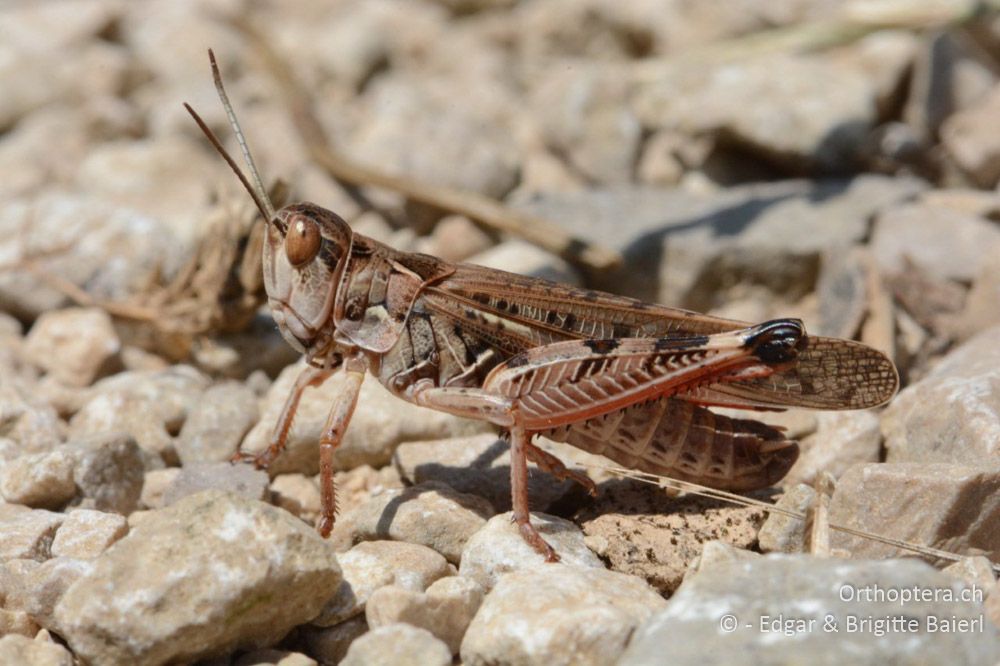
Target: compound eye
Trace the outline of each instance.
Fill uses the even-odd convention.
[[[296,268],[300,267],[311,261],[317,254],[320,248],[322,239],[317,225],[313,220],[299,215],[290,223],[285,239],[285,250],[288,261]]]

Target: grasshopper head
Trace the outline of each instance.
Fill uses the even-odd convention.
[[[317,342],[327,338],[320,334],[331,325],[331,317],[342,261],[349,255],[352,234],[349,226],[335,213],[309,203],[302,203],[287,206],[276,213],[268,225],[263,254],[264,282],[273,316],[286,340],[299,351],[307,354]]]

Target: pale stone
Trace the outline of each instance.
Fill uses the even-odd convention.
[[[219,462],[228,461],[236,451],[244,436],[259,418],[256,394],[249,388],[240,382],[228,381],[209,387],[185,421],[176,444],[178,456],[183,466],[198,462]]]
[[[185,498],[146,519],[95,562],[94,570],[76,582],[61,600],[54,613],[62,634],[78,656],[96,663],[161,663],[169,661],[188,661],[271,644],[283,637],[292,627],[312,619],[333,594],[342,577],[332,550],[311,528],[273,506],[209,490]]]
[[[601,569],[577,567],[563,564],[549,564],[545,566],[510,573],[502,578],[486,598],[468,629],[461,646],[461,660],[467,666],[483,666],[496,663],[567,664],[575,663],[598,664],[614,663],[625,647],[635,629],[654,613],[666,606],[666,601],[639,578]]]
[[[341,662],[353,641],[367,632],[368,626],[365,617],[362,613],[330,627],[321,627],[313,625],[306,625],[299,628],[299,634],[308,654],[313,656],[324,664],[337,664]]]
[[[0,504],[0,533],[3,537],[0,541],[0,561],[15,559],[28,559],[43,561],[51,556],[51,545],[58,528],[65,520],[65,515],[39,509],[32,510],[20,505]]]
[[[159,456],[168,464],[177,464],[178,460],[174,438],[170,433],[179,431],[188,415],[195,409],[210,380],[196,369],[186,366],[173,366],[164,371],[144,372],[125,372],[102,380],[93,386],[91,399],[70,420],[70,435],[75,438],[114,431],[125,432],[132,436],[140,447]]]
[[[337,557],[343,572],[343,582],[318,616],[313,619],[313,624],[321,626],[332,626],[364,612],[368,600],[374,591],[386,585],[395,585],[421,593],[435,581],[452,573],[447,561],[438,553],[424,546],[394,541],[370,541],[361,543]]]
[[[0,637],[12,634],[22,635],[30,638],[35,636],[40,628],[31,615],[24,611],[0,608]]]
[[[995,561],[1000,557],[1000,532],[993,528],[1000,511],[1000,468],[986,469],[943,463],[874,463],[854,466],[840,478],[828,509],[830,523],[913,543],[930,545],[958,554],[983,554]],[[834,530],[830,536],[830,547],[847,549],[855,557],[882,558],[910,554],[893,546]]]
[[[117,369],[121,365],[120,354],[122,346],[108,313],[100,308],[72,308],[43,313],[31,328],[27,337],[25,350],[32,361],[61,382],[71,386],[88,386],[100,377]]]
[[[924,563],[910,559],[882,561],[849,561],[800,555],[772,555],[766,557],[722,563],[690,577],[662,609],[638,629],[618,663],[624,666],[635,666],[662,663],[668,648],[670,664],[704,665],[708,648],[717,663],[743,663],[765,654],[768,663],[825,664],[952,663],[958,654],[962,663],[989,666],[1000,656],[998,630],[980,622],[971,630],[949,633],[927,631],[930,618],[972,621],[984,615],[981,604],[966,601],[964,585]],[[860,630],[860,619],[896,617],[913,618],[915,629],[906,633],[906,640],[887,640],[874,629]],[[899,599],[879,595],[871,590],[948,590],[954,601],[913,599],[900,608]]]
[[[903,389],[889,405],[881,418],[888,462],[946,462],[978,466],[995,466],[1000,458],[1000,327],[995,326],[980,333],[952,351],[921,380]]]
[[[331,538],[336,547],[345,550],[359,541],[389,539],[425,545],[444,555],[451,563],[458,564],[462,551],[471,535],[483,527],[494,512],[489,502],[481,497],[459,493],[442,483],[431,482],[399,490],[390,490],[377,495],[338,519]]]
[[[0,638],[0,663],[13,665],[20,664],[35,666],[73,666],[74,662],[73,655],[62,646],[51,642],[37,641],[25,636],[12,634]]]
[[[451,654],[446,645],[426,630],[405,624],[391,624],[371,631],[353,642],[340,665],[345,666],[450,666],[452,662]]]
[[[182,470],[175,467],[149,471],[145,473],[140,500],[143,506],[152,509],[157,509],[166,506],[164,496],[167,490],[180,475]]]
[[[310,523],[318,517],[321,509],[321,498],[318,486],[313,480],[302,474],[282,474],[276,476],[270,483],[271,502]],[[334,534],[345,519],[342,515],[337,521]],[[338,495],[338,505],[341,505],[340,499]],[[341,488],[337,488],[339,496]]]
[[[779,512],[770,512],[758,535],[759,547],[762,552],[783,552],[788,553],[803,552],[806,541],[806,520],[786,515]],[[816,491],[810,486],[799,484],[789,487],[775,504],[780,509],[791,510],[804,514],[816,498]]]
[[[143,488],[146,459],[134,438],[124,433],[116,432],[104,432],[77,438],[69,443],[73,448],[77,460],[74,472],[74,479],[80,498],[79,507],[117,513],[128,515],[138,506]]]
[[[0,493],[6,501],[31,507],[53,509],[61,507],[77,494],[74,476],[75,457],[64,447],[51,452],[22,456],[5,464],[0,470]]]
[[[512,521],[512,512],[495,515],[477,532],[469,539],[461,556],[460,573],[475,580],[486,590],[492,589],[505,575],[518,570],[546,566],[545,558],[524,540],[518,528]],[[554,549],[565,565],[583,568],[604,568],[604,564],[585,544],[582,531],[573,523],[564,519],[544,514],[532,513],[531,520],[538,532]]]
[[[33,619],[45,628],[58,629],[58,623],[54,618],[54,610],[69,588],[80,579],[93,571],[96,560],[67,557],[53,557],[32,568],[28,568],[8,565],[8,570],[12,572],[13,578],[7,596],[6,605],[9,609],[27,612]]]
[[[117,514],[84,509],[78,509],[68,513],[66,518],[56,533],[51,549],[52,555],[56,557],[62,556],[76,558],[96,558],[112,544],[128,533],[128,523],[124,516]]]
[[[237,465],[227,462],[212,462],[210,463],[193,463],[180,468],[179,472],[170,482],[163,492],[162,501],[164,506],[168,506],[187,496],[206,490],[216,490],[238,494],[253,500],[266,500],[268,495],[268,474],[249,465]]]
[[[462,576],[447,576],[436,581],[423,593],[392,585],[385,586],[375,591],[368,600],[365,613],[369,627],[373,629],[399,622],[426,629],[445,643],[453,654],[458,654],[463,636],[482,602],[485,590],[473,579]]]

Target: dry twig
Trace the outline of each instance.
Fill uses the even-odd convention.
[[[398,192],[411,200],[449,212],[463,215],[490,230],[504,232],[523,238],[573,263],[592,270],[601,271],[620,265],[623,257],[615,251],[574,237],[562,228],[544,219],[512,209],[500,202],[477,193],[432,185],[404,177],[396,176],[357,163],[336,152],[313,109],[312,99],[284,60],[279,56],[266,38],[245,17],[227,17],[228,21],[251,41],[280,87],[294,122],[312,159],[340,184],[350,189],[360,186],[374,186]]]

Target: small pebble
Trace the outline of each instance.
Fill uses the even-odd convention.
[[[338,548],[344,550],[363,540],[389,539],[425,545],[444,555],[449,562],[458,564],[462,551],[471,535],[483,527],[494,512],[489,502],[482,497],[460,493],[441,483],[432,482],[398,490],[390,490],[376,495],[337,520],[331,539]]]
[[[125,517],[115,513],[109,513],[85,509],[78,509],[69,512],[56,534],[51,547],[52,556],[88,559],[97,557],[112,544],[128,533],[128,523]]]
[[[218,490],[231,493],[235,493],[252,500],[265,500],[268,496],[268,476],[266,472],[254,469],[251,465],[234,464],[227,462],[190,464],[180,468],[179,472],[164,490],[162,500],[164,506],[168,506],[187,496],[206,490]]]
[[[65,515],[40,509],[30,509],[21,505],[7,504],[0,504],[0,533],[4,537],[0,541],[0,561],[15,559],[27,559],[43,561],[51,557],[51,545],[58,528],[65,520]]]
[[[447,644],[453,655],[457,655],[465,632],[479,607],[485,594],[484,589],[473,579],[462,576],[447,576],[436,581],[423,593],[392,585],[382,587],[373,592],[367,603],[365,613],[369,627],[375,629],[398,622],[426,629]]]
[[[460,573],[477,581],[484,589],[489,590],[505,575],[517,570],[545,565],[544,557],[533,549],[523,538],[512,520],[513,515],[509,512],[492,517],[483,528],[471,536],[461,556]],[[586,546],[583,533],[577,525],[564,519],[543,514],[531,513],[531,520],[538,532],[554,549],[564,564],[587,568],[603,569],[605,564]]]
[[[26,339],[26,353],[33,362],[64,384],[81,387],[91,385],[95,380],[121,368],[120,354],[122,346],[108,313],[100,308],[70,308],[43,313],[33,325]]]
[[[345,666],[451,666],[452,656],[446,645],[426,630],[405,624],[390,624],[371,631],[353,642],[340,665]]]
[[[337,558],[343,572],[343,582],[320,614],[312,620],[314,625],[329,627],[364,612],[366,603],[374,591],[386,585],[395,585],[422,593],[435,581],[453,573],[444,557],[431,549],[421,545],[392,541],[370,541],[359,544]]]
[[[64,447],[51,452],[22,456],[5,464],[0,470],[0,493],[6,501],[35,508],[56,509],[63,505],[77,494],[74,479],[74,468],[76,460],[70,451]]]

